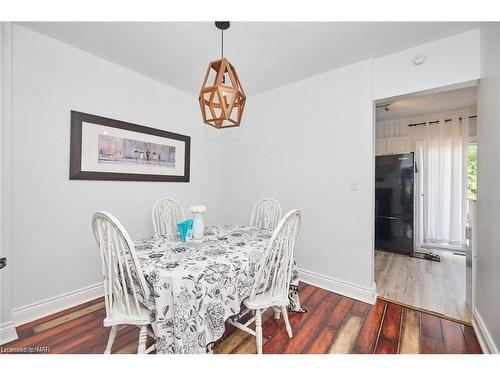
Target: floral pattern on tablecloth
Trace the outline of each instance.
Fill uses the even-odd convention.
[[[255,279],[256,272],[271,236],[271,231],[257,228],[231,225],[206,227],[204,239],[199,241],[192,240],[184,243],[180,242],[178,235],[168,236],[154,236],[135,242],[137,254],[147,281],[150,285],[150,299],[146,303],[152,312],[153,325],[156,337],[156,353],[206,353],[207,347],[222,337],[227,319],[238,314],[243,300],[249,295]],[[298,299],[298,275],[295,264],[289,294],[291,311],[303,312]]]

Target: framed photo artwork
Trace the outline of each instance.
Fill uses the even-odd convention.
[[[71,111],[70,180],[107,180],[152,181],[189,182],[190,174],[190,137],[183,135],[90,114],[75,111]]]

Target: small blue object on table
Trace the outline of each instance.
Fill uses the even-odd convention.
[[[177,229],[180,235],[181,239],[182,242],[186,242],[191,231],[193,223],[193,219],[189,219],[178,223],[177,225]]]

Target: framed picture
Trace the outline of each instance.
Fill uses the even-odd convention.
[[[71,111],[70,179],[81,180],[107,180],[152,181],[189,182],[190,172],[190,137],[157,129],[75,111]]]

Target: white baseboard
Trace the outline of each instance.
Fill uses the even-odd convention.
[[[104,293],[102,283],[99,283],[43,300],[27,305],[16,308],[13,311],[13,319],[16,326],[39,319],[46,316],[60,311],[89,301],[103,296]]]
[[[475,309],[473,315],[472,322],[473,328],[475,332],[481,347],[484,353],[491,354],[498,354],[500,353],[497,347],[482,318],[477,309]]]
[[[0,325],[0,345],[16,340],[18,337],[13,320]]]
[[[304,282],[357,300],[371,304],[375,304],[377,298],[376,287],[374,282],[371,288],[367,288],[356,285],[330,277],[313,272],[301,269],[299,269],[299,279]]]

